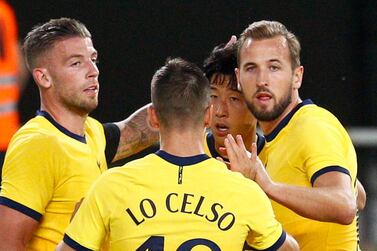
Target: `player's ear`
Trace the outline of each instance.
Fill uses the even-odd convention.
[[[155,108],[154,109],[153,105],[149,105],[147,109],[148,120],[149,126],[153,129],[158,130],[160,127],[160,123],[159,123]]]
[[[51,78],[47,69],[45,68],[34,68],[32,72],[33,77],[37,85],[43,88],[49,88],[51,85]]]
[[[295,69],[294,68],[293,77],[293,89],[297,90],[301,87],[302,79],[303,79],[304,67],[302,66],[300,66]]]
[[[213,105],[211,104],[206,108],[205,112],[204,121],[205,127],[209,128],[210,127],[211,119],[212,121],[213,111]]]

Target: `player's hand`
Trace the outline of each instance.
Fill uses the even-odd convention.
[[[235,171],[242,173],[245,177],[249,178],[255,181],[260,185],[262,189],[266,191],[273,183],[266,171],[265,167],[261,161],[257,156],[257,147],[255,143],[253,143],[251,149],[251,153],[247,151],[244,144],[241,136],[239,135],[236,136],[236,140],[230,135],[228,135],[224,142],[230,163],[230,170]]]
[[[251,154],[247,151],[244,144],[241,136],[238,134],[235,140],[232,135],[228,134],[224,142],[227,154],[230,164],[230,170],[240,172],[246,177],[254,180],[256,175],[256,170],[255,166],[257,162],[256,155],[256,146],[257,145],[253,144]]]
[[[226,48],[236,43],[237,41],[237,37],[234,35],[232,35],[230,39],[227,43],[224,48]]]

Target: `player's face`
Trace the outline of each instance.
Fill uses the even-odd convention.
[[[98,103],[99,82],[98,81],[99,71],[96,64],[97,58],[97,52],[93,46],[91,38],[73,37],[56,42],[54,46],[47,55],[47,68],[50,75],[55,99],[59,104],[76,113],[84,115],[87,114],[97,107]]]
[[[227,134],[235,135],[240,134],[244,139],[253,137],[253,132],[255,134],[256,120],[249,111],[242,95],[239,91],[230,89],[228,85],[230,79],[228,75],[221,78],[217,78],[213,75],[211,81],[211,101],[213,105],[214,115],[213,113],[211,124],[211,129],[213,133],[216,147],[224,146],[224,140]],[[222,83],[214,82],[217,80],[223,80]]]
[[[293,73],[288,45],[286,39],[282,35],[274,38],[261,40],[246,40],[240,52],[240,67],[237,71],[237,77],[245,97],[248,106],[256,118],[261,121],[272,121],[280,117],[286,110],[292,99],[293,87],[297,88],[293,83]]]

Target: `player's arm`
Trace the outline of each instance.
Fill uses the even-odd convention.
[[[38,221],[18,211],[3,205],[0,205],[0,251],[14,251],[25,250],[26,245],[31,238],[33,231],[38,227]]]
[[[120,137],[118,147],[115,155],[112,161],[122,159],[138,152],[150,146],[158,141],[159,135],[157,131],[152,130],[147,121],[147,108],[150,104],[144,106],[139,109],[126,119],[122,121],[115,123],[120,130]]]
[[[353,220],[356,214],[356,198],[352,188],[352,184],[350,176],[344,173],[335,171],[327,172],[317,177],[313,183],[313,187],[302,187],[274,182],[269,177],[262,163],[256,156],[256,147],[253,143],[252,156],[249,158],[241,137],[238,135],[235,141],[231,135],[228,135],[225,144],[231,165],[231,170],[241,172],[247,177],[256,181],[271,199],[285,206],[300,215],[308,218],[320,221],[333,222],[341,224],[350,224]]]
[[[363,210],[366,204],[366,192],[363,186],[359,180],[357,179],[356,183],[357,195],[357,209],[359,210]]]
[[[291,235],[287,234],[286,233],[286,238],[284,242],[281,247],[276,250],[279,251],[298,251],[300,250],[299,246],[297,242]]]
[[[74,251],[76,250],[72,248],[62,241],[61,241],[55,250],[58,251]]]

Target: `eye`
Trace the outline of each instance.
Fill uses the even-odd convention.
[[[213,94],[211,94],[210,97],[212,99],[214,99],[218,97],[217,95]]]
[[[230,100],[233,102],[237,102],[241,100],[237,97],[230,97]]]
[[[82,63],[79,61],[73,61],[75,62],[71,63],[71,66],[75,67],[80,65]]]
[[[97,58],[93,58],[91,59],[93,63],[98,64],[99,64],[99,59]]]
[[[249,72],[253,72],[254,71],[256,67],[253,65],[246,67],[246,71]]]
[[[270,68],[271,71],[277,71],[281,68],[280,67],[275,65],[271,65]]]

